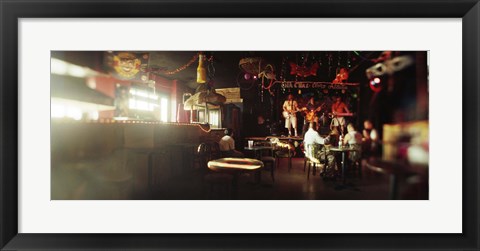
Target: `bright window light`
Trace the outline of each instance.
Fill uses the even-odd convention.
[[[67,75],[82,78],[86,77],[90,75],[95,75],[98,73],[88,68],[76,65],[60,60],[55,58],[51,58],[51,72],[52,74],[63,75]]]
[[[76,77],[82,78],[87,76],[87,72],[86,68],[75,65],[69,65],[68,70],[68,75]]]
[[[99,112],[97,111],[92,111],[94,112],[90,112],[89,115],[91,120],[98,120],[99,118]]]
[[[129,99],[129,108],[132,109],[136,109],[136,104],[135,99]]]
[[[142,101],[138,100],[136,102],[136,109],[140,110],[144,110],[145,111],[149,110],[149,105],[146,101]]]
[[[168,99],[166,98],[161,98],[160,107],[160,120],[163,122],[168,122],[168,110],[169,112],[168,105]]]
[[[73,107],[68,107],[67,110],[66,116],[75,120],[81,120],[82,118],[82,111],[80,109]]]
[[[51,58],[51,73],[53,74],[62,75],[66,75],[68,71],[67,68],[68,68],[67,63],[61,60],[55,58]]]
[[[65,117],[66,113],[66,109],[65,106],[57,104],[53,104],[52,102],[51,109],[51,117],[54,118],[61,118]]]
[[[177,114],[176,108],[177,110],[176,102],[177,101],[173,100],[172,99],[171,104],[172,105],[170,121],[172,122],[176,122]]]

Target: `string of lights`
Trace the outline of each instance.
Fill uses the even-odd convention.
[[[154,73],[166,75],[173,75],[178,73],[184,70],[190,66],[197,61],[198,57],[199,57],[199,53],[198,53],[194,55],[190,61],[174,70],[169,71],[165,70],[161,70],[151,71]]]
[[[130,120],[125,120],[107,119],[101,119],[97,120],[78,121],[74,120],[58,120],[58,122],[70,124],[78,123],[99,124],[144,124],[163,125],[184,126],[197,126],[203,131],[208,133],[212,130],[211,128],[205,129],[203,124],[195,123],[172,122],[152,121]]]

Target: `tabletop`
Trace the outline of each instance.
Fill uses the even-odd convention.
[[[386,160],[378,158],[371,158],[367,160],[366,165],[369,169],[380,173],[395,174],[399,175],[420,174],[427,174],[428,170],[428,165],[414,165],[403,162],[390,160]]]
[[[358,150],[358,149],[347,147],[330,147],[329,149],[330,151],[345,152],[350,151],[354,151]]]
[[[241,171],[251,171],[259,169],[263,167],[263,162],[260,161],[255,159],[247,158],[223,158],[214,160],[208,162],[208,168],[214,171],[234,171],[232,172]]]
[[[272,150],[273,148],[273,146],[254,146],[252,147],[244,147],[244,150],[254,150],[252,151],[261,150]]]

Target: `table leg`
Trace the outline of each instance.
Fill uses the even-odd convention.
[[[345,166],[345,158],[346,152],[342,152],[342,164],[341,162],[342,166],[342,181],[344,185],[346,182],[346,176],[345,171],[346,173]]]
[[[237,199],[238,197],[238,178],[239,174],[238,173],[234,173],[233,175],[232,184],[232,197],[233,199]]]
[[[148,189],[150,190],[152,189],[153,179],[153,155],[154,157],[153,153],[149,153],[147,154],[148,158],[147,174],[148,184]]]
[[[397,199],[398,189],[398,180],[395,174],[391,174],[390,177],[390,194],[389,196],[391,200],[395,200]]]

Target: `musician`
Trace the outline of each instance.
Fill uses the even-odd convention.
[[[308,128],[310,122],[315,122],[317,128],[314,129],[318,130],[318,123],[319,117],[318,119],[317,112],[319,112],[321,110],[322,106],[317,107],[315,104],[315,99],[312,95],[309,100],[305,108],[306,111],[305,116],[304,124],[302,132],[305,134]]]
[[[287,98],[288,99],[284,101],[282,108],[283,106],[283,111],[285,119],[285,126],[288,130],[288,135],[292,137],[291,127],[293,127],[295,136],[298,136],[297,127],[297,122],[296,113],[299,109],[298,108],[298,104],[294,99],[292,94],[289,94]]]
[[[332,113],[333,117],[332,121],[334,127],[338,127],[339,128],[342,135],[344,134],[344,131],[346,122],[344,117],[340,115],[336,115],[339,114],[346,113],[350,113],[350,112],[347,106],[342,100],[340,96],[339,96],[335,98],[335,102],[332,105]]]

